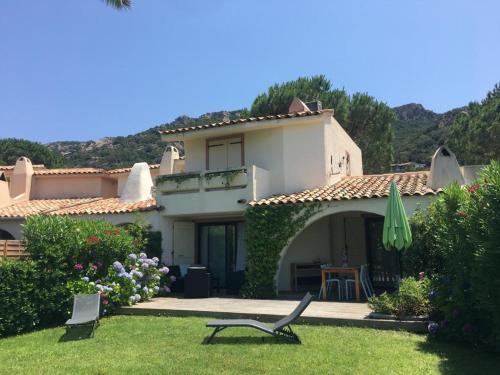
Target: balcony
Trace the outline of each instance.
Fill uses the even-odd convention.
[[[157,201],[166,208],[163,212],[166,216],[175,215],[188,215],[230,213],[240,213],[245,210],[247,202],[264,197],[269,195],[269,171],[255,166],[247,166],[225,170],[194,172],[159,176],[156,181],[157,187]]]

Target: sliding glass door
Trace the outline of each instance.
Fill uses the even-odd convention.
[[[213,277],[218,280],[220,287],[227,288],[227,277],[229,273],[234,272],[236,268],[237,252],[237,237],[236,233],[237,223],[223,223],[221,224],[200,224],[199,229],[199,237],[200,263],[206,266]]]

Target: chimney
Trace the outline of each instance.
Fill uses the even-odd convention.
[[[318,100],[314,101],[313,101],[305,103],[307,107],[308,107],[310,111],[321,111],[322,109],[322,102]]]
[[[454,182],[463,185],[464,181],[460,168],[455,155],[447,146],[440,146],[436,151],[432,158],[428,185],[434,190],[442,188]]]
[[[144,162],[140,163],[135,163],[132,168],[129,174],[121,195],[120,201],[124,203],[134,203],[152,198],[152,194],[153,182],[151,176],[149,165]]]
[[[16,162],[11,180],[10,187],[10,194],[11,198],[17,201],[24,201],[30,199],[30,195],[32,180],[33,173],[34,173],[32,164],[30,160],[26,157],[20,157]]]
[[[6,179],[4,172],[0,172],[0,208],[10,205],[10,196],[8,183]]]
[[[310,111],[309,107],[302,101],[299,98],[295,97],[289,107],[288,113],[293,113]]]
[[[178,149],[174,146],[167,146],[163,154],[160,165],[160,169],[159,174],[162,175],[166,175],[173,174],[174,170],[175,160],[178,160],[180,158]]]

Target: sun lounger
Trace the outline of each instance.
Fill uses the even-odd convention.
[[[290,325],[297,320],[310,303],[312,299],[311,293],[307,293],[297,307],[287,316],[283,318],[271,326],[256,320],[246,319],[233,319],[213,320],[208,322],[206,326],[214,329],[213,333],[206,339],[205,343],[210,343],[216,334],[228,327],[245,327],[254,328],[278,338],[283,338],[300,344],[300,339],[293,331]]]

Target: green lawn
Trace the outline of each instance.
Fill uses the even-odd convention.
[[[302,338],[303,345],[285,344],[270,337],[264,337],[257,331],[241,329],[227,329],[209,345],[202,345],[201,340],[212,331],[204,327],[206,318],[136,317],[118,316],[102,320],[94,339],[75,341],[59,341],[64,332],[63,328],[48,329],[20,336],[0,339],[0,374],[153,374],[273,374],[277,373],[296,374],[424,374],[432,373],[467,374],[499,374],[500,359],[490,354],[476,352],[467,348],[435,342],[428,342],[425,336],[402,332],[342,327],[295,325],[296,331]]]

